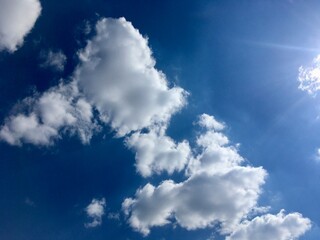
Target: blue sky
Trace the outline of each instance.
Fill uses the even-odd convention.
[[[301,239],[314,240],[320,237],[319,199],[320,141],[318,130],[320,126],[320,107],[317,92],[320,88],[320,61],[319,2],[298,0],[268,1],[101,1],[0,0],[0,202],[0,239],[8,240],[51,239],[113,239],[194,240]]]

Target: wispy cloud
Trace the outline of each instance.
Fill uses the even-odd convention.
[[[313,48],[302,46],[298,46],[287,44],[281,43],[265,42],[261,41],[245,40],[239,40],[239,42],[245,44],[263,48],[272,48],[287,51],[296,51],[313,52],[318,53],[320,52],[320,48]]]
[[[67,58],[64,53],[60,50],[56,51],[50,50],[46,51],[41,51],[40,56],[41,64],[39,65],[43,68],[49,68],[56,71],[60,72],[64,71],[65,65],[67,61]]]

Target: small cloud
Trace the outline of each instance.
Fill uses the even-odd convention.
[[[107,218],[111,220],[114,220],[119,221],[120,219],[120,214],[119,213],[115,213],[113,212],[112,214],[112,212],[108,214]]]
[[[34,201],[33,201],[29,198],[27,197],[25,200],[25,204],[31,207],[35,207],[35,205]]]
[[[320,89],[320,55],[319,55],[313,59],[313,61],[312,65],[307,67],[301,66],[299,69],[299,73],[298,80],[300,84],[299,83],[299,87],[302,91],[306,91],[308,94],[315,95]]]
[[[43,68],[49,68],[55,71],[62,72],[64,69],[65,65],[67,61],[67,58],[64,53],[60,50],[56,51],[50,50],[46,51],[41,51],[40,56],[40,60],[43,62],[39,65]]]
[[[271,206],[257,206],[255,207],[254,207],[248,215],[248,217],[252,218],[257,216],[258,215],[264,214],[269,212],[271,210]]]
[[[91,25],[89,21],[85,21],[84,24],[83,29],[83,33],[86,35],[90,34],[92,30],[92,29]]]
[[[215,235],[213,233],[205,240],[215,240]]]
[[[105,210],[106,202],[104,198],[100,199],[102,200],[94,199],[93,199],[89,205],[85,208],[85,211],[89,219],[90,217],[91,221],[91,222],[85,224],[85,227],[88,228],[93,228],[101,225],[102,223],[102,218],[105,213]]]
[[[316,152],[314,158],[315,161],[320,163],[320,148],[319,148],[315,150],[317,151]]]

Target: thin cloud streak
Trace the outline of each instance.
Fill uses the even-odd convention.
[[[287,44],[283,44],[268,42],[263,42],[248,40],[241,40],[240,42],[244,44],[256,46],[258,47],[271,48],[282,50],[295,51],[314,52],[318,53],[320,52],[320,48],[312,48],[301,46],[296,46]]]

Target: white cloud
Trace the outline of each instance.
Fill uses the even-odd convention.
[[[318,91],[320,90],[320,55],[319,55],[315,58],[314,58],[312,66],[308,67],[303,67],[302,65],[299,69],[299,75],[298,80],[300,84],[299,89],[306,91],[310,94],[314,94]]]
[[[64,129],[78,132],[83,142],[88,142],[91,138],[93,126],[91,121],[92,109],[96,109],[101,120],[110,125],[118,136],[124,136],[130,132],[152,127],[156,125],[166,126],[172,115],[184,106],[187,93],[181,88],[177,87],[169,88],[165,75],[156,69],[154,60],[146,39],[128,22],[123,18],[118,19],[101,19],[96,25],[96,34],[79,54],[81,60],[73,76],[71,84],[62,84],[66,87],[57,87],[50,89],[42,95],[40,99],[34,99],[32,109],[29,114],[20,113],[8,117],[0,131],[0,139],[16,145],[26,142],[27,143],[47,145],[60,136],[59,132]],[[71,93],[63,93],[57,89],[71,86],[76,90]],[[162,137],[161,141],[171,142],[169,138]],[[176,147],[180,148],[186,147],[186,142]],[[180,165],[174,168],[179,169]]]
[[[0,0],[0,50],[7,50],[13,52],[19,47],[23,44],[24,37],[28,34],[33,27],[36,21],[40,14],[41,10],[41,6],[39,0]]]
[[[61,50],[57,51],[47,50],[49,51],[44,51],[40,53],[40,58],[42,61],[42,63],[40,65],[41,67],[46,68],[50,68],[53,70],[61,72],[64,70],[65,65],[67,61],[67,58]]]
[[[177,224],[186,229],[191,230],[217,226],[220,234],[227,235],[226,240],[272,239],[287,240],[292,240],[304,234],[310,227],[310,220],[302,217],[298,212],[285,215],[283,210],[278,215],[265,214],[270,208],[257,206],[257,201],[261,193],[261,187],[264,183],[267,172],[261,167],[254,167],[243,164],[244,160],[239,154],[236,146],[231,146],[228,137],[221,132],[225,125],[215,120],[213,116],[204,114],[199,117],[198,124],[207,130],[198,136],[196,141],[197,147],[193,152],[198,152],[197,156],[191,157],[186,170],[186,180],[179,183],[169,180],[164,181],[157,186],[150,184],[138,189],[134,197],[125,199],[122,205],[123,210],[127,217],[129,225],[135,230],[146,236],[150,233],[151,227],[159,227],[172,223]],[[137,154],[147,152],[145,159],[154,159],[153,153],[155,146],[159,146],[161,154],[170,152],[169,148],[161,148],[156,135],[151,137],[147,134],[135,142],[148,150],[137,149]],[[251,220],[246,220],[257,214],[264,214]],[[147,168],[150,174],[156,172]],[[152,149],[149,157],[147,157],[149,149]],[[171,161],[175,163],[176,158],[172,157]],[[156,162],[146,166],[153,166]]]
[[[51,88],[40,96],[36,96],[25,99],[23,106],[26,110],[22,113],[18,113],[8,117],[0,130],[0,139],[5,141],[12,145],[20,145],[23,143],[28,143],[38,145],[48,145],[52,144],[54,140],[60,137],[62,132],[67,132],[72,135],[78,134],[83,143],[88,143],[97,125],[92,120],[93,116],[91,106],[82,98],[74,84],[63,84],[63,83],[58,86]]]
[[[2,126],[0,133],[0,138],[6,141],[10,144],[15,145],[20,145],[22,141],[28,143],[43,145],[49,145],[52,138],[58,136],[57,130],[49,126],[44,125],[40,123],[36,115],[34,113],[27,115],[20,114],[13,116],[6,120],[5,126]]]
[[[299,213],[295,213],[285,214],[284,209],[276,215],[268,214],[256,217],[250,221],[245,221],[239,225],[236,229],[230,236],[226,237],[226,240],[241,240],[264,239],[289,240],[297,239],[307,231],[311,228],[311,223],[309,219],[305,218]]]
[[[133,134],[126,139],[126,145],[131,148],[136,152],[136,166],[137,170],[142,176],[146,177],[150,176],[154,173],[158,174],[166,170],[170,175],[175,171],[180,171],[184,169],[188,161],[191,156],[191,152],[188,141],[183,141],[179,143],[175,143],[174,140],[167,136],[154,130],[150,130],[150,132],[146,133],[142,133],[138,132]]]
[[[320,148],[318,148],[317,147],[316,152],[314,155],[314,159],[316,162],[320,162]]]
[[[261,191],[261,186],[264,182],[266,174],[265,169],[239,165],[243,159],[237,152],[236,148],[228,145],[228,138],[224,135],[210,128],[207,132],[198,137],[197,144],[201,151],[194,159],[189,167],[189,174],[185,181],[178,183],[168,180],[161,183],[158,187],[148,184],[136,192],[135,198],[127,198],[123,203],[123,210],[127,214],[129,224],[136,230],[146,235],[150,233],[150,228],[157,226],[162,226],[171,222],[175,221],[181,226],[187,229],[192,229],[205,228],[220,223],[222,233],[227,233],[232,231],[242,218],[247,216],[257,205],[257,200]],[[212,136],[210,140],[203,140]]]
[[[185,169],[187,180],[177,183],[171,180],[163,181],[158,187],[148,184],[137,191],[134,198],[127,198],[123,203],[123,209],[127,215],[129,223],[135,230],[147,235],[152,227],[165,225],[174,221],[185,229],[195,229],[208,227],[219,224],[221,233],[225,234],[239,231],[240,222],[257,208],[257,201],[266,176],[266,171],[260,167],[243,166],[244,161],[237,151],[237,146],[230,145],[229,139],[221,132],[226,126],[207,114],[200,115],[198,124],[207,130],[198,137],[195,150],[191,151],[188,142],[184,141],[177,143],[164,133],[172,115],[181,109],[186,103],[186,91],[178,87],[169,87],[165,75],[155,68],[155,63],[147,40],[124,18],[119,19],[101,19],[96,25],[96,34],[79,53],[80,62],[74,73],[71,84],[62,83],[37,96],[30,97],[24,101],[27,109],[9,116],[0,130],[0,138],[15,146],[24,143],[40,145],[50,145],[64,133],[79,135],[84,143],[89,141],[96,128],[93,111],[97,109],[97,114],[104,123],[109,124],[118,136],[126,136],[126,144],[136,151],[137,169],[144,177],[164,171],[171,173]],[[95,227],[101,224],[106,201],[94,199],[85,211],[92,220],[86,227]],[[318,88],[317,71],[308,77],[314,85],[310,89]],[[302,68],[300,74],[301,79],[311,71]],[[11,51],[15,51],[16,45],[4,46]],[[197,153],[192,157],[191,152]]]
[[[148,46],[148,42],[131,23],[122,18],[118,19],[108,19],[101,19],[96,25],[96,30],[97,34],[79,54],[82,61],[76,72],[76,78],[81,89],[92,104],[97,108],[101,115],[101,119],[112,127],[116,132],[118,136],[123,136],[133,131],[137,131],[155,124],[167,124],[172,114],[179,110],[185,103],[186,92],[182,89],[178,87],[169,88],[165,75],[160,71],[155,68],[155,61],[152,56],[152,52]]]
[[[85,211],[87,215],[91,220],[91,222],[85,224],[85,227],[89,228],[93,228],[101,225],[102,223],[102,218],[105,213],[105,210],[106,202],[104,198],[100,199],[102,200],[94,199],[93,199],[89,205],[85,208]]]
[[[217,121],[214,117],[207,114],[203,114],[199,116],[199,120],[198,124],[203,127],[205,128],[212,129],[217,130],[215,131],[220,131],[224,129],[225,127],[225,125],[224,124]]]

